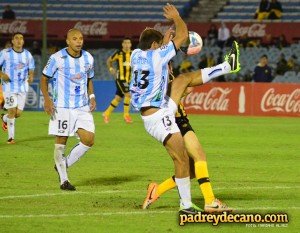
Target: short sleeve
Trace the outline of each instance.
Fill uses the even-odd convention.
[[[0,52],[0,66],[3,66],[4,62],[4,54],[3,50],[1,51]]]
[[[52,78],[57,69],[57,63],[55,57],[52,55],[51,55],[46,65],[43,70],[42,74],[49,78]]]
[[[35,68],[35,62],[33,57],[29,52],[29,70],[34,70]]]
[[[167,63],[176,55],[177,51],[175,46],[172,40],[167,44],[162,46],[158,49],[154,50],[156,51],[154,52],[156,57],[160,57],[159,58],[161,61],[161,63],[165,64]]]
[[[91,64],[89,72],[89,76],[90,80],[92,77],[93,79],[95,74],[94,71],[94,59],[91,55]]]

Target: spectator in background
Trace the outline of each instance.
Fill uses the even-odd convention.
[[[268,0],[261,0],[259,7],[256,11],[255,16],[254,18],[260,20],[262,20],[268,18],[269,14],[269,12],[270,4]]]
[[[289,44],[286,39],[285,35],[282,34],[280,37],[275,40],[275,46],[279,49],[283,49],[281,48],[285,47],[289,46]]]
[[[283,10],[280,2],[276,0],[271,0],[270,6],[269,9],[268,19],[279,19],[283,16],[282,15]]]
[[[11,48],[12,46],[12,42],[11,41],[7,41],[5,44],[4,49]]]
[[[41,51],[39,44],[37,41],[34,41],[32,46],[31,53],[33,55],[41,55],[42,54]]]
[[[273,78],[272,74],[272,70],[271,69],[269,65],[268,67],[268,59],[267,55],[262,55],[258,64],[255,68],[253,76],[253,81],[256,82],[272,82]]]
[[[15,14],[15,12],[11,9],[10,5],[6,5],[2,14],[2,19],[7,19],[12,20],[16,19]]]
[[[203,69],[207,67],[207,58],[205,54],[203,54],[200,58],[200,62],[198,63],[198,67],[199,69]]]
[[[273,38],[271,34],[266,34],[263,38],[261,44],[263,47],[267,47],[268,48],[274,45],[274,43]]]
[[[297,61],[297,56],[293,54],[289,59],[287,63],[287,66],[288,70],[298,72],[300,71],[300,65]]]
[[[207,57],[207,67],[211,67],[216,65],[216,62],[212,53],[209,53]]]
[[[223,48],[227,41],[230,37],[230,32],[228,28],[227,28],[225,23],[223,22],[221,22],[221,26],[218,30],[218,46],[221,48]]]
[[[207,37],[205,41],[206,46],[215,46],[217,42],[218,36],[218,31],[215,24],[211,24],[210,28],[207,33]]]
[[[288,72],[287,60],[285,59],[285,55],[283,54],[281,54],[280,58],[279,56],[279,61],[277,62],[276,73],[276,74],[281,75],[283,75],[287,70]]]

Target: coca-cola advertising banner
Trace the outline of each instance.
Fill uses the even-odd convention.
[[[47,37],[58,40],[64,40],[67,31],[71,28],[77,28],[81,30],[86,37],[86,40],[100,40],[104,41],[116,39],[120,39],[125,36],[129,36],[137,40],[142,30],[143,30],[147,27],[153,27],[163,32],[169,28],[171,24],[152,22],[115,22],[93,21],[59,21],[47,20]],[[268,34],[277,37],[284,34],[289,42],[299,39],[300,31],[300,23],[227,23],[227,27],[231,30],[232,35],[237,37],[245,35],[249,37],[263,37]],[[16,20],[12,21],[8,20],[0,20],[0,34],[9,35],[15,32],[21,32],[27,35],[29,38],[38,40],[42,38],[42,21],[34,20]],[[201,36],[206,37],[207,33],[211,24],[209,23],[188,23],[189,30],[198,32]],[[215,23],[218,27],[219,23]]]
[[[267,116],[285,116],[300,117],[300,84],[258,83],[219,83],[215,82],[213,83],[209,83],[195,88],[192,93],[191,93],[183,99],[183,103],[186,109],[187,113],[202,114],[238,115]]]

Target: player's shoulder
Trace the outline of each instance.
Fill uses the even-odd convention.
[[[0,53],[4,54],[8,53],[12,51],[12,48],[4,48],[6,49],[2,49],[0,52]]]
[[[89,52],[85,50],[82,50],[82,54],[83,56],[87,56],[89,58],[93,59],[93,55]]]

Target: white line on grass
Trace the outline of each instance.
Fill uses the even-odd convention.
[[[33,214],[13,215],[0,215],[0,219],[3,218],[55,218],[67,217],[88,216],[100,216],[121,215],[146,215],[155,214],[176,213],[176,210],[167,210],[163,211],[133,211],[111,212],[91,213],[83,213],[63,214]],[[237,208],[236,211],[241,211],[262,210],[283,210],[285,211],[293,209],[299,210],[300,208],[300,207],[284,207],[278,208],[280,207],[253,207],[249,208]]]
[[[83,191],[67,192],[53,193],[33,194],[22,195],[18,195],[0,196],[0,200],[9,199],[34,198],[41,197],[57,196],[68,195],[80,195],[89,194],[87,195],[94,194],[105,194],[122,193],[139,192],[143,192],[146,190],[104,190],[102,191],[91,191],[87,192]],[[295,186],[291,187],[287,186],[258,186],[256,187],[246,186],[244,187],[234,187],[218,188],[214,188],[214,190],[246,190],[267,189],[299,189],[300,187],[300,186]]]

